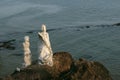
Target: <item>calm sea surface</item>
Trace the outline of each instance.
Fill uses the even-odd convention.
[[[38,57],[38,49],[37,51],[38,46],[39,38],[38,40],[37,32],[39,32],[42,24],[46,24],[49,33],[52,46],[54,52],[61,51],[65,51],[70,52],[72,56],[76,59],[83,57],[89,60],[99,61],[100,62],[105,65],[110,72],[114,80],[120,80],[120,26],[113,26],[112,24],[120,22],[120,0],[68,0],[70,1],[64,0],[11,0],[1,0],[0,3],[0,42],[12,40],[14,39],[14,41],[10,44],[16,48],[13,50],[6,49],[4,48],[0,48],[0,76],[4,76],[11,73],[15,70],[16,67],[21,67],[21,66],[23,62],[23,53],[22,42],[25,40],[23,39],[25,35],[29,35],[30,37],[32,56],[33,60],[37,59]],[[0,45],[2,44],[1,42]]]

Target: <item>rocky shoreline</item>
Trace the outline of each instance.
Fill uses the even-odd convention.
[[[32,62],[32,65],[29,66],[25,68],[22,68],[20,71],[16,70],[11,74],[6,76],[6,77],[0,79],[1,80],[112,80],[112,79],[109,72],[101,63],[94,61],[88,61],[84,59],[80,58],[79,60],[74,60],[71,55],[70,53],[66,52],[56,52],[53,57],[54,65],[52,67],[45,65],[39,65],[37,61]]]

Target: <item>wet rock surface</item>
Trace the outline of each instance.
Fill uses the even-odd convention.
[[[74,60],[70,54],[66,52],[57,52],[56,54],[55,52],[53,57],[54,65],[52,67],[45,65],[39,65],[37,61],[34,61],[31,65],[26,68],[24,68],[19,71],[15,70],[14,73],[13,73],[3,78],[0,79],[3,80],[112,80],[111,76],[110,76],[109,72],[101,63],[92,61],[88,61],[84,59]]]
[[[112,24],[115,26],[120,26],[120,23],[114,23],[116,24]]]
[[[15,49],[14,42],[17,40],[13,39],[12,40],[4,41],[0,41],[0,50],[4,48],[4,49],[13,50]]]

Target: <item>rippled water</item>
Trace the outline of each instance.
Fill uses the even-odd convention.
[[[54,0],[22,0],[18,1],[14,0],[1,0],[0,5],[0,42],[6,41],[13,40],[12,45],[15,49],[11,49],[11,50],[3,48],[0,48],[0,76],[3,76],[9,74],[14,71],[15,67],[20,67],[23,62],[23,53],[22,46],[23,38],[26,34],[30,36],[31,46],[32,56],[33,60],[37,59],[38,53],[37,49],[39,40],[37,34],[38,31],[40,31],[40,27],[43,23],[47,25],[48,31],[49,32],[53,50],[54,52],[59,51],[66,51],[71,53],[75,59],[77,59],[81,57],[83,57],[89,60],[93,60],[98,61],[104,64],[108,69],[115,80],[119,80],[120,78],[120,58],[119,60],[120,54],[119,55],[120,49],[120,36],[119,38],[120,30],[120,26],[113,26],[112,24],[120,22],[120,1],[118,0],[71,0],[67,1],[63,0],[58,1]]]

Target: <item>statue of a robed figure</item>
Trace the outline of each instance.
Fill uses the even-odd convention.
[[[23,67],[27,67],[27,66],[31,65],[31,54],[30,47],[29,36],[25,36],[25,38],[24,36],[25,42],[23,42],[24,54],[24,62]]]
[[[46,26],[44,25],[42,25],[42,32],[38,32],[39,38],[41,39],[42,43],[43,44],[39,45],[39,64],[43,64],[51,66],[53,66],[53,54],[50,42],[49,37],[49,35],[46,31]]]

